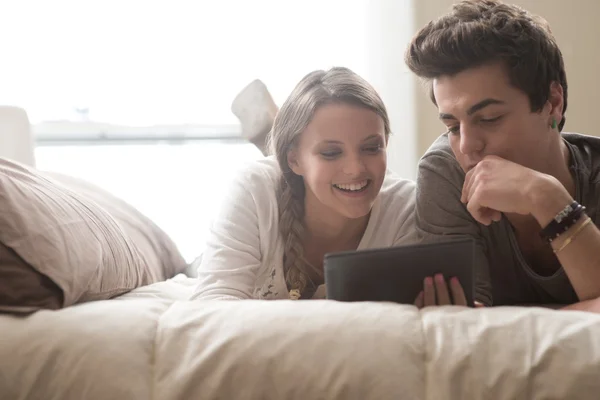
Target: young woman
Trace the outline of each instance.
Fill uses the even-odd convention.
[[[387,169],[386,149],[390,132],[389,121],[385,106],[377,93],[365,80],[346,68],[334,68],[327,71],[314,71],[301,80],[278,112],[270,136],[271,151],[275,154],[248,166],[233,183],[231,192],[215,220],[198,272],[199,282],[194,299],[293,299],[324,298],[323,256],[330,252],[391,246],[412,242],[416,236],[414,228],[415,185],[412,181],[399,178]]]

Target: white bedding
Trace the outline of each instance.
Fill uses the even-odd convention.
[[[117,299],[84,304],[53,312],[43,311],[26,318],[0,316],[0,399],[146,399],[392,399],[598,399],[600,386],[600,315],[529,308],[468,309],[449,307],[419,311],[409,306],[369,303],[340,303],[328,301],[246,301],[194,302],[186,301],[195,286],[192,279],[179,276],[174,279],[138,289]]]

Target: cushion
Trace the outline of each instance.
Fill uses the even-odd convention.
[[[70,306],[81,302],[111,298],[141,286],[167,279],[185,270],[186,263],[168,235],[132,206],[90,183],[69,176],[44,172],[4,158],[0,158],[0,265],[0,311],[24,312]]]
[[[0,242],[0,310],[12,312],[32,312],[38,309],[58,309],[62,307],[63,301],[63,292],[55,283],[46,276],[38,272],[28,264],[13,250]]]

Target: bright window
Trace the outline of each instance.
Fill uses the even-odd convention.
[[[45,146],[36,148],[36,159],[38,168],[66,173],[85,179],[102,187],[127,201],[153,220],[173,238],[186,260],[191,261],[203,251],[207,232],[212,216],[225,195],[228,184],[234,173],[245,163],[262,156],[257,148],[251,144],[208,141],[190,144],[176,145],[161,144],[141,145]]]
[[[310,71],[342,64],[364,75],[369,59],[366,33],[368,0],[160,0],[20,0],[0,3],[0,48],[3,61],[0,66],[0,104],[22,106],[28,114],[38,141],[36,153],[38,167],[78,176],[100,185],[129,202],[153,219],[175,239],[186,258],[190,261],[202,251],[209,222],[234,171],[245,162],[262,156],[252,144],[230,139],[240,133],[239,123],[230,110],[231,102],[243,87],[256,78],[265,82],[277,104],[281,104],[297,82]],[[226,137],[230,140],[199,140],[170,145],[161,140],[173,136]],[[117,138],[126,134],[133,142],[106,141],[106,137]]]
[[[94,121],[124,125],[185,124],[192,123],[206,125],[237,124],[235,117],[230,111],[231,101],[244,86],[254,79],[262,79],[270,89],[277,103],[281,103],[299,79],[313,69],[344,65],[364,73],[365,63],[365,9],[367,0],[54,0],[20,0],[0,2],[0,30],[2,62],[0,66],[0,103],[23,106],[34,123],[51,120],[78,120],[86,117]]]

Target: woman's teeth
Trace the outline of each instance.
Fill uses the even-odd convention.
[[[342,190],[351,191],[359,191],[365,188],[369,182],[368,180],[365,180],[360,182],[348,184],[334,184],[335,187]]]

